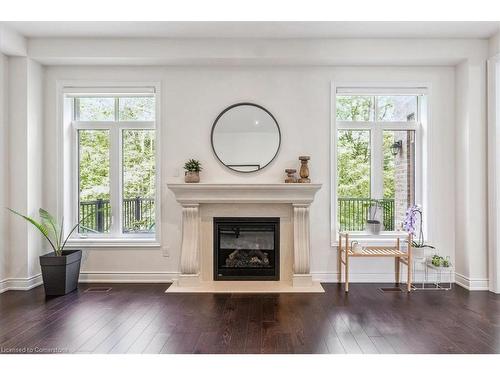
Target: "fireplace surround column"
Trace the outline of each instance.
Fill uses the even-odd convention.
[[[199,283],[200,253],[200,225],[199,204],[182,204],[182,234],[181,257],[180,264],[181,274],[178,281],[179,285],[185,286],[196,285]]]
[[[294,242],[293,248],[294,246],[293,279],[292,277],[293,286],[308,286],[312,285],[312,277],[310,273],[310,235],[309,204],[292,204],[293,208]]]

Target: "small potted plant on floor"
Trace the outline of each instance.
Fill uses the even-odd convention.
[[[37,228],[49,243],[53,251],[39,257],[44,287],[46,295],[51,296],[65,295],[77,289],[82,252],[81,250],[65,250],[66,243],[72,234],[85,218],[82,218],[71,230],[67,236],[63,239],[63,224],[59,225],[54,217],[48,212],[41,208],[39,210],[40,222],[37,221],[30,217],[21,214],[9,208],[10,211],[23,218]]]
[[[188,183],[198,183],[200,180],[200,176],[199,174],[202,169],[200,161],[194,159],[190,159],[185,163],[184,168],[186,172],[185,173],[185,182]]]

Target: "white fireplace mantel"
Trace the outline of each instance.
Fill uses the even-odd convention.
[[[166,186],[174,193],[176,200],[182,205],[182,237],[179,285],[187,287],[194,287],[199,284],[200,276],[200,204],[290,204],[293,208],[293,266],[292,287],[299,289],[307,288],[313,285],[312,277],[310,273],[310,237],[309,206],[313,202],[316,192],[321,188],[321,184],[282,183],[266,184],[243,184],[225,183],[221,184],[205,183],[190,184],[186,183],[173,183]]]
[[[280,183],[256,184],[242,184],[226,183],[222,184],[204,183],[176,183],[174,184],[167,184],[168,188],[175,194],[176,199],[180,204],[205,203],[283,203],[310,204],[313,200],[316,192],[321,188],[322,184]]]

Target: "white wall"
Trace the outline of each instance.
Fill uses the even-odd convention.
[[[42,175],[45,172],[41,157],[44,153],[43,144],[43,138],[45,131],[43,119],[43,96],[44,68],[37,62],[29,60],[28,65],[28,79],[29,83],[28,92],[28,111],[27,116],[28,128],[27,151],[28,164],[27,168],[29,189],[28,198],[28,212],[38,215],[38,208],[43,207],[42,198],[43,186]],[[28,277],[32,277],[36,275],[40,274],[39,256],[51,250],[41,237],[39,232],[35,230],[31,227],[28,231]]]
[[[489,280],[490,290],[500,294],[500,243],[499,239],[500,231],[500,183],[499,179],[500,175],[500,139],[499,135],[500,125],[500,58],[491,58],[488,62],[488,190],[489,206],[488,215],[489,253],[488,261],[489,273]]]
[[[8,178],[7,159],[8,155],[7,128],[7,110],[8,104],[7,99],[8,83],[8,58],[0,52],[0,284],[7,278],[7,263],[8,239],[9,233],[7,225],[8,221],[7,216],[8,214],[5,208],[8,204]],[[0,286],[0,290],[3,288]]]
[[[456,80],[457,84],[456,97],[457,116],[456,127],[456,174],[455,178],[457,215],[455,219],[456,231],[456,246],[457,260],[456,265],[457,281],[476,289],[488,289],[488,253],[487,248],[488,244],[487,231],[488,226],[487,215],[487,174],[486,80],[486,61],[467,60],[458,65],[456,69]]]
[[[500,243],[499,239],[500,227],[500,206],[499,202],[500,194],[500,148],[499,136],[500,124],[500,32],[489,40],[489,58],[487,64],[488,96],[488,184],[489,214],[488,219],[489,229],[488,233],[489,237],[489,254],[488,261],[489,289],[500,294]]]
[[[8,167],[9,199],[8,206],[22,213],[37,217],[39,208],[42,204],[42,175],[44,171],[42,167],[43,143],[43,97],[42,93],[43,79],[43,69],[40,64],[25,57],[10,57],[9,62],[9,115],[8,119],[9,127],[8,135],[9,149]],[[38,256],[43,253],[41,236],[32,226],[27,224],[22,218],[9,214],[10,235],[9,260],[9,278],[27,281],[39,278],[40,270],[38,260]]]
[[[149,81],[161,81],[163,86],[162,102],[163,182],[162,188],[166,215],[161,219],[164,230],[163,245],[168,247],[170,257],[163,257],[160,249],[90,249],[85,252],[82,268],[84,278],[99,278],[98,273],[124,273],[137,272],[139,276],[125,276],[131,279],[149,278],[144,273],[153,273],[157,279],[169,279],[179,268],[180,232],[181,209],[165,187],[166,181],[181,181],[182,177],[173,177],[176,169],[180,169],[187,158],[198,158],[203,162],[202,182],[283,182],[285,168],[298,167],[298,155],[311,155],[310,169],[312,181],[324,184],[311,208],[312,271],[316,278],[334,281],[336,276],[336,251],[330,245],[330,87],[332,81],[353,83],[358,82],[389,85],[404,83],[430,86],[430,104],[429,185],[424,187],[428,192],[429,240],[437,246],[442,254],[455,258],[455,145],[455,87],[453,67],[209,67],[53,67],[46,68],[44,146],[44,166],[56,165],[56,80]],[[229,105],[241,101],[248,101],[263,105],[276,117],[282,131],[282,148],[276,160],[267,168],[255,174],[237,174],[221,166],[212,153],[210,142],[211,125],[218,113]],[[392,280],[393,261],[372,260],[353,262],[352,271],[357,274],[356,279],[369,281]],[[53,211],[57,208],[56,169],[45,167],[44,172],[44,205]]]

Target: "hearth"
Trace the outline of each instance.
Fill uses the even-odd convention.
[[[251,217],[215,217],[213,225],[214,231],[214,280],[279,280],[279,229],[280,219],[268,217],[261,218]]]

